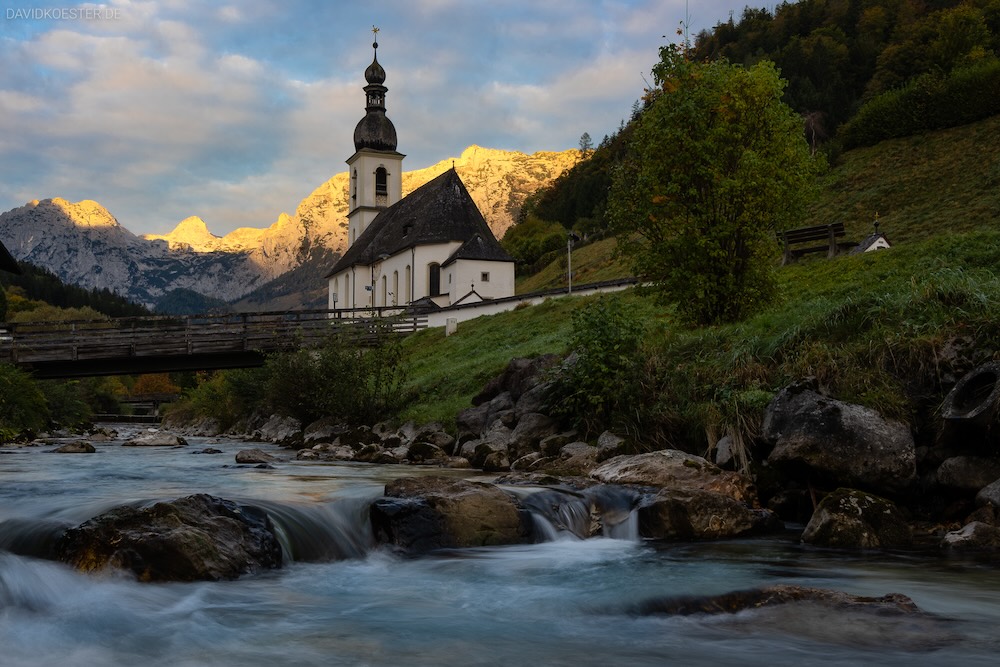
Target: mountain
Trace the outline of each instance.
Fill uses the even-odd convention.
[[[214,235],[199,217],[188,217],[167,234],[137,236],[124,227],[102,205],[90,200],[72,203],[60,198],[33,201],[0,215],[0,239],[15,257],[45,267],[67,282],[89,288],[108,289],[152,308],[175,290],[183,290],[184,302],[196,302],[188,291],[231,302],[255,293],[241,308],[267,309],[273,296],[283,307],[316,307],[325,285],[324,274],[346,247],[348,200],[348,173],[344,171],[327,180],[300,202],[293,215],[283,213],[267,228],[239,228],[222,237]],[[515,222],[518,210],[529,195],[548,184],[578,161],[579,150],[527,154],[470,146],[457,158],[444,160],[430,167],[402,174],[404,195],[454,166],[498,238]],[[268,283],[300,266],[293,279],[268,287]],[[297,303],[294,289],[303,289],[303,299]]]

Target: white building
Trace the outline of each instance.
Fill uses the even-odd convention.
[[[404,199],[401,195],[403,153],[398,153],[395,127],[385,114],[385,71],[377,60],[377,41],[375,59],[365,72],[366,114],[356,127],[354,137],[356,152],[347,161],[350,171],[350,194],[347,250],[328,275],[330,309],[420,305],[431,309],[464,303],[507,297],[514,295],[514,260],[502,249],[454,168],[416,189]]]

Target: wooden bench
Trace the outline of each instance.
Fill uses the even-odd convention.
[[[835,256],[840,248],[837,239],[845,236],[844,222],[835,223],[782,231],[777,232],[778,239],[783,245],[783,256],[782,265],[787,264],[799,256],[808,253],[826,251],[829,258]],[[808,247],[791,247],[798,244],[825,242],[821,244]]]

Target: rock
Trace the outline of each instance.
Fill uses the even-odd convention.
[[[721,468],[728,470],[733,470],[736,466],[733,449],[733,441],[730,435],[725,435],[717,443],[714,450],[714,463]]]
[[[747,477],[738,473],[723,470],[703,458],[677,450],[670,449],[636,455],[624,455],[611,458],[593,470],[590,475],[594,479],[606,483],[660,487],[681,490],[697,489],[721,493],[751,506],[756,504],[756,494],[752,481]]]
[[[303,432],[303,441],[306,446],[311,446],[321,443],[330,443],[334,441],[340,433],[346,430],[343,424],[338,420],[327,417],[315,421],[306,426]]]
[[[130,439],[122,443],[122,446],[137,447],[170,447],[185,446],[189,443],[182,437],[174,434],[162,432],[148,432]]]
[[[548,354],[533,358],[519,358],[511,359],[504,371],[498,376],[488,382],[482,391],[472,399],[472,403],[477,406],[493,399],[501,393],[508,393],[515,402],[525,393],[539,384],[541,373],[555,365],[558,361],[558,355]]]
[[[910,529],[899,509],[890,501],[875,495],[852,489],[840,488],[823,498],[802,534],[802,542],[821,546],[847,548],[883,548],[907,546],[912,540]]]
[[[821,644],[861,647],[876,651],[931,651],[964,640],[953,628],[953,621],[924,612],[907,596],[895,593],[877,597],[867,597],[831,590],[788,585],[777,585],[767,587],[706,596],[666,597],[651,599],[637,605],[632,611],[639,615],[659,615],[682,616],[701,614],[722,616],[713,622],[713,628],[728,635],[743,633],[757,637],[761,633],[773,633]]]
[[[609,431],[605,431],[598,437],[597,446],[597,459],[602,462],[615,456],[621,455],[625,454],[628,443],[625,439]]]
[[[516,417],[514,409],[514,403],[509,392],[503,392],[488,402],[476,407],[464,410],[457,415],[456,422],[460,441],[465,433],[478,437],[486,433],[499,421],[505,426],[512,428],[516,422]]]
[[[284,417],[277,415],[272,415],[268,421],[262,425],[258,431],[254,433],[254,438],[262,441],[271,442],[287,446],[302,443],[302,427],[299,421],[291,417]]]
[[[888,613],[915,614],[920,612],[916,604],[907,596],[900,594],[889,594],[878,598],[858,596],[838,591],[791,585],[776,585],[766,587],[707,596],[688,596],[657,598],[641,603],[635,611],[640,615],[658,614],[686,616],[697,614],[733,614],[764,607],[802,602],[815,602],[827,607],[840,609],[858,607],[869,609],[881,614]]]
[[[57,558],[84,572],[113,568],[131,571],[140,581],[186,581],[234,579],[242,575],[281,566],[282,551],[270,519],[263,510],[204,494],[199,494],[142,508],[124,506],[113,509],[65,532],[56,543]]]
[[[277,460],[275,457],[256,448],[248,450],[241,450],[236,454],[235,459],[236,463],[243,464],[253,464],[270,463]]]
[[[113,429],[103,427],[99,427],[91,431],[88,437],[91,442],[106,442],[114,440],[118,437],[118,433]]]
[[[511,470],[511,465],[509,453],[505,450],[497,450],[489,453],[483,461],[481,466],[484,472],[505,472]]]
[[[558,430],[558,424],[552,418],[540,413],[532,412],[521,417],[510,435],[508,446],[513,457],[520,457],[534,451],[539,451],[541,440],[555,434]]]
[[[76,441],[67,443],[53,450],[53,453],[95,453],[96,449],[92,444],[86,441]]]
[[[405,455],[401,458],[405,458],[414,463],[427,463],[442,462],[448,459],[448,455],[444,450],[437,446],[428,442],[422,441],[417,441],[408,447],[404,447]]]
[[[1000,478],[999,478],[982,488],[976,495],[976,505],[981,506],[988,504],[995,508],[1000,508]]]
[[[645,501],[639,511],[640,533],[643,537],[655,539],[686,540],[724,539],[746,534],[765,527],[775,527],[773,514],[767,510],[755,510],[725,494],[699,489],[680,489],[663,488],[650,500]]]
[[[368,426],[357,426],[341,433],[335,441],[338,444],[348,446],[356,450],[360,450],[372,445],[381,445],[381,438],[376,434]]]
[[[549,436],[543,439],[539,444],[539,450],[543,456],[551,457],[558,456],[563,446],[570,443],[578,440],[578,433],[574,430],[572,431],[564,432]]]
[[[474,467],[483,467],[487,458],[494,454],[498,453],[508,457],[508,444],[510,440],[511,430],[501,422],[496,422],[483,437],[463,443],[459,449],[458,454],[470,460]],[[494,461],[499,457],[494,456]]]
[[[974,521],[964,525],[960,530],[947,532],[942,541],[941,547],[959,551],[997,550],[1000,546],[1000,528],[978,521]]]
[[[396,479],[385,486],[385,498],[376,500],[371,507],[371,520],[377,541],[414,553],[422,553],[436,549],[525,543],[531,541],[530,518],[517,500],[493,485],[445,477],[428,476]]]
[[[193,454],[218,454],[222,453],[222,450],[215,448],[207,447],[202,449],[191,452]]]
[[[936,475],[937,482],[940,486],[968,491],[978,492],[988,486],[1000,477],[1000,459],[975,456],[957,456],[946,459],[938,468]]]
[[[558,459],[546,465],[545,469],[554,474],[567,475],[589,475],[598,464],[598,449],[584,442],[577,441],[566,444],[558,451]]]
[[[901,491],[911,486],[916,478],[916,458],[913,438],[908,427],[900,422],[887,420],[870,408],[845,403],[820,395],[806,382],[790,386],[780,391],[765,411],[761,437],[774,446],[766,462],[793,475],[811,475],[829,483],[886,491]]]
[[[524,415],[530,413],[544,413],[548,411],[549,405],[549,397],[553,386],[553,382],[542,382],[526,391],[517,398],[514,408],[516,418],[519,419]]]
[[[414,430],[408,437],[400,434],[404,441],[409,444],[418,443],[425,443],[437,448],[447,453],[452,452],[455,444],[455,438],[450,434],[445,431],[443,425],[435,421],[434,423],[426,424]],[[384,438],[383,442],[387,442]]]

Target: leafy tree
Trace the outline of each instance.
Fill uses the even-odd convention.
[[[579,142],[581,157],[585,157],[591,153],[593,149],[593,142],[591,137],[588,132],[584,132],[581,136]]]
[[[634,131],[628,156],[615,174],[609,205],[621,252],[631,259],[637,276],[653,283],[666,299],[677,303],[678,313],[695,323],[708,324],[738,320],[761,308],[773,295],[773,256],[777,250],[773,229],[794,223],[796,211],[819,168],[804,138],[801,118],[780,100],[784,85],[772,63],[763,61],[748,69],[719,60],[702,64],[690,61],[684,48],[671,44],[660,49],[661,61],[652,69],[656,87]]]
[[[145,374],[139,375],[134,384],[131,391],[132,395],[165,394],[178,394],[181,390],[179,386],[175,384],[168,373],[158,373],[154,374]]]
[[[545,222],[532,215],[528,215],[523,221],[508,229],[501,241],[502,247],[516,260],[518,271],[525,270],[532,272],[538,268],[535,264],[551,253],[562,250],[565,246],[567,233],[563,226],[555,222]]]
[[[4,442],[15,437],[19,433],[26,430],[40,430],[46,426],[49,418],[49,412],[45,398],[38,384],[26,373],[8,364],[0,363],[0,442]]]

